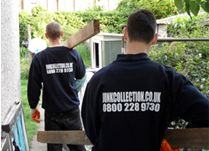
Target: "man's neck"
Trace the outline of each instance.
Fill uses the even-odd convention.
[[[59,39],[55,39],[55,40],[50,39],[49,41],[50,45],[50,47],[54,47],[61,46],[61,43]]]
[[[150,47],[150,45],[143,42],[128,42],[127,45],[126,54],[136,54],[143,53],[147,53]]]

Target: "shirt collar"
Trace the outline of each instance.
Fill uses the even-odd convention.
[[[150,60],[147,54],[145,53],[140,53],[138,54],[119,54],[117,57],[116,61],[127,61],[142,60]]]

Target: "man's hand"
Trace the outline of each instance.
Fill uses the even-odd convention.
[[[38,122],[36,123],[40,123],[40,111],[39,113],[38,109],[31,109],[31,116],[32,120]]]

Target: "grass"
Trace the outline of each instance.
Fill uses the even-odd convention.
[[[27,134],[29,145],[30,146],[31,146],[31,142],[33,137],[36,133],[37,129],[37,123],[36,123],[31,120],[30,113],[30,108],[28,104],[27,97],[27,80],[21,80],[21,99],[24,112],[25,123]]]
[[[77,49],[80,54],[83,60],[85,65],[88,67],[92,66],[91,65],[91,58],[90,51],[87,45],[82,43],[83,44],[81,44],[76,47],[76,51]]]

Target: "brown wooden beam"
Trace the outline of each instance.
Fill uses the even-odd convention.
[[[91,145],[91,143],[87,136],[86,135],[84,131],[38,131],[37,136],[37,138],[38,142],[45,143],[62,144],[76,144],[76,145],[80,144]]]
[[[166,133],[165,137],[173,147],[188,148],[209,148],[209,128],[192,128],[190,129],[182,129],[168,130]],[[39,131],[37,136],[37,140],[42,143],[46,143],[65,144],[79,144],[90,145],[91,143],[87,137],[84,131]]]
[[[209,148],[209,128],[189,128],[187,129],[180,129],[168,130],[166,133],[165,137],[173,147],[188,148]]]
[[[92,21],[83,28],[81,29],[76,33],[70,37],[67,41],[67,47],[72,48],[73,48],[83,42],[92,37],[100,32],[100,25],[98,20],[94,20]]]

